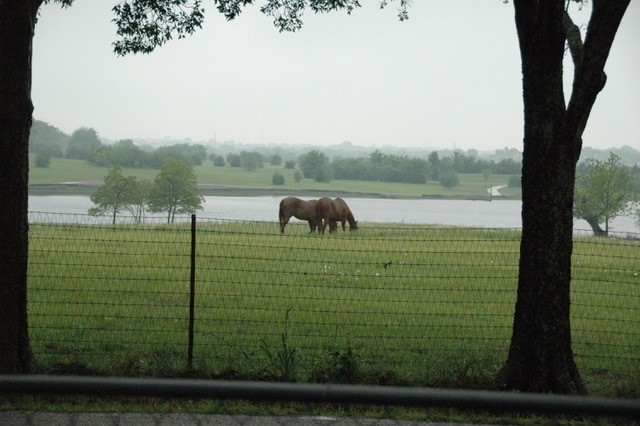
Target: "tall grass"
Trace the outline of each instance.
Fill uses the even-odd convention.
[[[213,376],[299,380],[334,380],[478,387],[486,387],[506,356],[510,338],[517,283],[519,231],[362,224],[358,231],[325,235],[308,235],[305,223],[291,223],[283,237],[274,223],[234,222],[207,222],[198,224],[195,327],[195,363],[197,370]],[[186,225],[118,226],[32,224],[30,234],[29,307],[32,346],[44,369],[73,365],[107,374],[175,375],[186,369],[189,301],[190,231]],[[575,353],[588,382],[620,377],[637,369],[640,359],[640,290],[639,241],[581,238],[575,243],[572,320]]]

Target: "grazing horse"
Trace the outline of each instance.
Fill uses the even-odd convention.
[[[317,224],[316,221],[316,212],[315,210],[316,200],[310,200],[306,201],[295,197],[286,197],[280,201],[279,210],[279,221],[281,234],[284,234],[284,230],[292,215],[298,219],[308,221],[311,233],[315,232]]]
[[[358,229],[357,222],[352,213],[344,200],[340,198],[332,199],[324,197],[316,202],[316,214],[319,233],[324,234],[327,224],[329,225],[329,232],[331,233],[337,231],[337,221],[341,222],[343,231],[345,231],[345,224],[348,220],[350,229],[352,231]]]

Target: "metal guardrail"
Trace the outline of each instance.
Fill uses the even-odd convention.
[[[591,397],[468,390],[416,388],[381,386],[324,384],[311,384],[183,379],[137,378],[113,378],[68,376],[0,375],[0,394],[77,394],[134,396],[176,397],[231,399],[244,399],[258,401],[286,401],[376,404],[404,406],[442,407],[472,410],[528,412],[546,414],[562,414],[618,417],[640,420],[640,400],[631,399]]]

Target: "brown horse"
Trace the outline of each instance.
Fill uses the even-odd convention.
[[[279,221],[281,234],[284,234],[284,230],[292,215],[298,219],[308,221],[311,233],[315,232],[317,226],[316,219],[316,212],[315,210],[316,200],[310,200],[306,201],[295,197],[286,197],[280,201],[279,210]]]
[[[345,231],[345,224],[348,220],[350,229],[352,231],[358,229],[357,222],[352,213],[344,200],[340,198],[332,199],[324,197],[317,201],[316,206],[316,220],[318,225],[319,233],[324,234],[327,224],[329,225],[329,232],[331,233],[337,231],[337,221],[341,222],[343,231]]]

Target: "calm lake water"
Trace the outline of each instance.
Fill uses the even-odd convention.
[[[521,228],[521,201],[501,200],[487,201],[414,199],[410,200],[393,199],[345,198],[356,219],[363,222],[451,225],[490,228]],[[198,217],[210,219],[254,221],[277,221],[279,200],[283,197],[264,196],[258,197],[231,197],[205,196],[204,209],[197,212]],[[82,217],[93,205],[88,196],[29,196],[29,212],[64,213],[78,215],[77,221],[82,221]],[[627,233],[636,233],[640,231],[636,226],[634,218],[627,216],[622,216],[614,219],[610,226],[611,231]],[[584,220],[574,220],[574,230],[590,230],[589,226]]]

